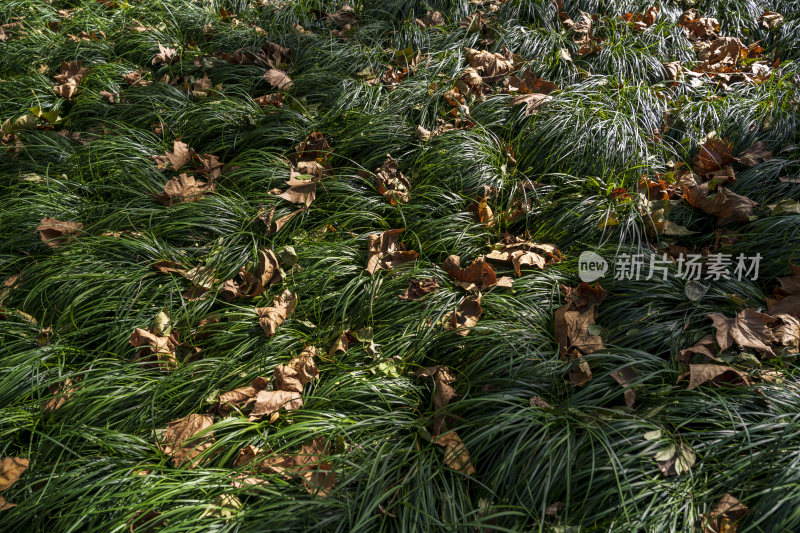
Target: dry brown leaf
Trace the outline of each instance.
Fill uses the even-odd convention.
[[[716,360],[715,349],[714,344],[713,335],[709,334],[703,337],[694,345],[686,349],[680,350],[676,359],[679,363],[688,364],[690,363],[694,355],[701,355],[705,356],[706,360]]]
[[[387,154],[385,162],[375,171],[375,181],[378,192],[393,205],[397,203],[408,203],[409,197],[410,182],[399,170],[397,161]]]
[[[151,156],[156,163],[159,170],[177,170],[189,163],[195,154],[195,151],[186,144],[181,141],[181,136],[173,141],[173,152],[165,152],[165,154],[160,156]]]
[[[747,511],[747,507],[740,503],[738,499],[727,492],[707,515],[701,515],[703,526],[703,533],[736,533],[738,528],[738,523],[743,516]]]
[[[404,230],[404,228],[388,230],[378,234],[370,234],[367,238],[367,265],[365,269],[372,275],[378,270],[385,269],[389,270],[406,263],[415,261],[418,256],[418,252],[411,250],[406,251],[403,245],[398,242],[399,236]]]
[[[283,107],[283,93],[273,93],[254,98],[254,102],[258,105],[262,107]]]
[[[759,205],[745,196],[739,195],[721,186],[716,187],[714,191],[710,192],[709,183],[699,184],[689,175],[683,179],[681,183],[683,190],[683,197],[690,205],[699,209],[708,214],[716,216],[718,225],[723,225],[729,222],[749,222],[753,214],[753,209]]]
[[[416,300],[432,292],[434,292],[440,288],[436,280],[432,278],[426,278],[428,279],[416,280],[410,280],[409,284],[404,293],[398,296],[399,299],[407,301],[411,301]]]
[[[446,366],[437,365],[432,367],[423,367],[414,372],[415,377],[432,379],[434,383],[435,389],[433,400],[436,413],[432,418],[431,423],[431,435],[438,436],[445,430],[446,424],[446,415],[442,410],[454,399],[459,397],[451,385],[457,380],[455,373]]]
[[[532,94],[519,94],[512,97],[511,105],[515,106],[523,104],[525,105],[525,116],[537,114],[542,107],[553,99],[551,96],[543,94],[534,93]]]
[[[445,24],[445,20],[442,14],[438,11],[427,11],[424,17],[415,19],[416,24],[417,24],[423,28],[434,26],[439,26]]]
[[[647,9],[644,14],[636,13],[624,13],[620,18],[625,21],[633,23],[633,28],[638,31],[642,31],[654,24],[655,21],[658,16],[660,7],[656,4]]]
[[[450,255],[445,260],[442,267],[446,272],[457,279],[462,287],[470,289],[474,288],[479,291],[485,290],[497,283],[497,278],[494,270],[489,263],[487,263],[484,256],[480,256],[473,261],[468,268],[462,269],[460,265],[460,257],[456,255]]]
[[[748,167],[752,167],[764,162],[772,158],[772,151],[768,150],[766,142],[762,141],[758,141],[752,145],[739,155],[735,160]]]
[[[283,278],[282,272],[277,258],[271,249],[263,249],[259,251],[259,261],[256,270],[252,273],[242,268],[239,273],[242,283],[238,286],[237,297],[244,297],[251,298],[259,296],[268,288],[280,282]],[[229,285],[228,290],[234,289],[233,285]]]
[[[273,336],[279,327],[294,310],[296,303],[296,297],[287,289],[281,295],[274,298],[273,305],[269,307],[255,308],[255,312],[259,317],[259,322],[262,329],[267,337]]]
[[[166,47],[159,43],[158,42],[159,53],[154,56],[151,62],[152,65],[163,64],[170,64],[178,59],[177,52],[175,48]]]
[[[704,17],[700,17],[696,9],[692,8],[684,11],[679,20],[679,25],[683,27],[688,38],[692,41],[696,41],[706,39],[714,39],[717,35],[716,33],[719,29],[719,23],[716,18]]]
[[[698,67],[699,71],[721,72],[729,72],[737,66],[742,58],[746,57],[748,49],[740,40],[734,37],[720,37],[708,43],[701,43],[697,50],[697,59],[704,62]]]
[[[157,366],[164,370],[173,370],[177,368],[178,362],[175,352],[177,345],[177,339],[175,331],[169,336],[159,336],[140,328],[135,328],[129,339],[130,344],[137,348],[137,352],[133,360],[136,361],[146,361],[155,360]]]
[[[540,397],[538,396],[532,396],[529,401],[531,407],[536,407],[542,409],[549,410],[554,409],[552,405]]]
[[[249,386],[236,388],[230,391],[220,394],[216,404],[216,410],[220,413],[224,415],[229,412],[231,407],[243,408],[255,401],[255,398],[258,393],[266,388],[268,379],[260,376],[254,379]]]
[[[274,68],[269,70],[264,73],[263,78],[272,86],[280,90],[286,90],[290,89],[293,83],[290,77],[283,71]]]
[[[512,59],[500,53],[495,52],[483,51],[469,48],[465,48],[467,59],[471,66],[480,76],[486,83],[493,83],[512,71],[514,65]]]
[[[63,382],[51,385],[49,388],[49,392],[56,396],[43,405],[43,410],[47,412],[51,412],[60,408],[69,401],[73,393],[77,391],[80,388],[67,377]]]
[[[303,386],[319,376],[319,371],[314,360],[316,353],[316,349],[312,346],[304,348],[299,355],[291,359],[287,364],[275,366],[274,374],[278,390],[301,393],[303,390]]]
[[[606,298],[607,294],[598,282],[593,288],[589,283],[584,282],[575,288],[562,287],[567,302],[556,310],[554,316],[554,323],[555,337],[560,346],[560,353],[563,358],[577,359],[578,363],[570,372],[570,380],[574,385],[581,386],[590,380],[592,375],[588,362],[583,359],[583,355],[589,354],[603,349],[602,337],[589,333],[589,328],[596,323],[598,313],[597,306]]]
[[[172,177],[164,186],[164,192],[156,197],[159,202],[167,206],[171,206],[178,203],[193,202],[200,200],[204,194],[215,191],[216,185],[213,181],[205,182],[196,180],[194,176],[182,173],[178,176]]]
[[[793,275],[784,277],[777,278],[780,286],[775,288],[773,292],[773,298],[768,299],[768,313],[773,316],[784,315],[788,315],[800,320],[800,267],[790,264]]]
[[[299,203],[304,204],[307,208],[315,200],[317,183],[316,179],[298,179],[291,176],[287,183],[290,187],[277,196],[292,203]]]
[[[746,373],[726,365],[712,364],[689,364],[689,372],[690,382],[686,390],[692,390],[705,383],[709,382],[720,387],[722,383],[726,383],[740,385],[740,384],[749,385],[750,381]]]
[[[255,403],[249,417],[249,421],[254,421],[258,420],[264,416],[270,416],[281,409],[288,410],[295,410],[300,408],[303,404],[302,396],[297,392],[278,390],[271,391],[262,390],[257,393]]]
[[[776,319],[769,315],[758,312],[753,309],[745,309],[735,317],[729,318],[719,313],[711,313],[706,316],[712,319],[716,334],[715,338],[719,348],[723,351],[735,345],[745,348],[752,348],[767,355],[774,355],[771,344],[775,339],[770,325]]]
[[[593,22],[592,17],[588,12],[580,11],[581,17],[571,28],[576,34],[573,40],[578,46],[578,53],[581,57],[601,50],[600,41],[593,36]]]
[[[267,235],[276,233],[288,222],[297,215],[306,210],[306,208],[302,208],[292,212],[273,220],[273,216],[276,208],[274,205],[270,210],[259,214],[258,218],[263,221],[267,228]]]
[[[35,231],[39,231],[41,240],[51,247],[56,247],[72,240],[74,236],[82,230],[83,224],[79,222],[69,221],[63,221],[50,217],[43,217],[40,222]]]
[[[177,467],[187,464],[190,470],[199,464],[195,459],[213,445],[213,433],[206,431],[213,425],[214,421],[212,415],[191,414],[187,416],[168,423],[167,428],[159,445],[162,452],[171,457],[173,464]]]
[[[624,390],[624,396],[625,402],[628,407],[633,407],[636,399],[636,393],[632,386],[638,377],[637,373],[630,367],[624,367],[611,373],[611,375]]]
[[[205,176],[208,181],[211,182],[215,181],[221,174],[224,165],[217,156],[206,153],[201,156],[194,155],[200,161],[200,166],[191,171]]]
[[[757,20],[765,30],[775,30],[782,26],[784,22],[784,17],[780,14],[776,12],[769,11],[765,11]]]
[[[492,246],[492,250],[485,259],[512,263],[517,276],[521,276],[521,266],[533,266],[543,269],[547,266],[561,261],[562,257],[556,245],[535,243],[522,237],[517,237],[506,233],[498,243]]]
[[[471,462],[467,448],[463,443],[458,435],[454,430],[448,433],[434,437],[433,442],[445,448],[445,456],[444,461],[446,466],[469,476],[474,475],[476,471]]]
[[[477,296],[470,296],[463,299],[456,310],[450,313],[443,318],[443,322],[446,329],[454,331],[461,336],[466,336],[477,323],[482,313],[482,308],[480,304],[481,296],[479,293]]]
[[[531,70],[526,70],[521,78],[514,74],[510,75],[507,81],[507,85],[506,90],[510,93],[517,92],[521,94],[525,94],[538,93],[546,95],[560,89],[556,84],[542,79],[534,75]]]
[[[695,157],[692,164],[694,172],[702,176],[706,175],[719,170],[733,162],[735,159],[732,154],[733,143],[723,139],[713,137],[700,146],[698,154]]]
[[[0,492],[4,491],[18,481],[21,476],[29,467],[29,459],[17,457],[7,457],[0,460]],[[12,506],[16,504],[7,504]]]
[[[70,101],[72,101],[78,90],[78,85],[88,69],[82,66],[82,60],[71,62],[62,61],[59,74],[54,76],[54,79],[60,83],[54,86],[54,91],[60,96]]]

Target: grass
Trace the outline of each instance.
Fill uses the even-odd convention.
[[[0,513],[0,531],[99,532],[146,531],[151,511],[154,531],[691,531],[727,492],[749,508],[737,530],[751,532],[800,530],[800,376],[793,353],[762,364],[784,373],[781,383],[687,389],[676,354],[713,330],[706,314],[764,308],[778,278],[800,261],[800,215],[759,209],[757,220],[725,226],[740,239],[721,251],[763,256],[758,280],[707,282],[703,297],[692,299],[673,266],[666,280],[601,280],[610,297],[598,308],[605,349],[587,356],[594,378],[582,387],[571,386],[553,331],[555,309],[564,303],[558,286],[578,284],[577,256],[592,249],[609,259],[621,253],[651,253],[672,243],[698,250],[715,243],[715,218],[676,200],[669,219],[695,233],[679,236],[653,235],[635,202],[616,201],[612,193],[691,161],[710,131],[731,141],[736,155],[758,140],[766,143],[774,157],[738,174],[730,189],[766,206],[785,199],[800,201],[800,185],[779,179],[800,172],[799,1],[705,0],[691,3],[701,14],[719,19],[720,34],[762,44],[767,59],[781,62],[762,84],[733,84],[727,93],[713,84],[667,83],[662,64],[676,60],[691,68],[696,54],[677,22],[687,4],[665,3],[654,26],[637,33],[618,16],[648,9],[648,2],[564,2],[576,22],[582,10],[601,15],[602,50],[584,57],[559,22],[554,3],[535,0],[499,1],[488,30],[458,28],[459,19],[486,7],[454,0],[353,2],[359,21],[343,39],[315,10],[332,13],[342,6],[329,1],[157,0],[138,2],[7,0],[0,24],[23,21],[0,46],[0,123],[22,117],[37,107],[61,118],[14,131],[22,151],[0,151],[0,280],[19,273],[20,283],[4,295],[0,335],[0,457],[30,457],[30,469],[2,496],[18,506]],[[245,416],[217,417],[206,462],[194,469],[177,468],[156,445],[157,430],[178,418],[207,411],[214,394],[249,384],[295,356],[306,346],[317,346],[320,377],[304,387],[302,409],[282,413],[276,422],[249,422]],[[442,97],[468,64],[464,47],[519,54],[526,68],[559,86],[548,105],[529,117],[503,93],[467,102],[473,127],[421,141],[415,134],[418,124],[432,130],[450,108]],[[501,230],[559,246],[566,260],[543,269],[498,267],[498,272],[515,278],[513,289],[484,291],[481,318],[466,338],[439,325],[466,294],[439,265],[452,253],[468,264],[500,238]],[[258,490],[230,486],[235,457],[247,444],[288,454],[317,436],[329,439],[336,482],[329,496],[310,494],[297,480],[266,472]],[[225,302],[214,287],[203,300],[186,301],[187,279],[149,267],[162,259],[211,268],[222,281],[256,265],[258,249],[290,247],[298,254],[282,282],[255,298]],[[298,208],[267,192],[288,180],[294,147],[314,131],[322,132],[334,149],[314,203],[272,234],[258,216],[274,206],[276,219]],[[178,136],[199,154],[212,153],[226,163],[213,196],[168,207],[154,200],[174,172],[158,171],[152,157],[170,149]],[[430,438],[435,386],[412,376],[416,368],[444,364],[455,372],[458,398],[446,407],[448,422],[466,444],[477,473],[469,477],[444,465],[443,449]],[[168,372],[137,363],[128,340],[134,328],[148,328],[163,310],[182,339],[203,350]],[[211,54],[259,49],[267,39],[292,49],[283,107],[261,107],[254,99],[276,91],[262,78],[264,66],[229,63]],[[405,227],[401,241],[420,256],[410,269],[366,273],[368,234]],[[390,205],[370,177],[390,153],[411,183],[410,203]],[[489,203],[496,214],[519,206],[519,182],[529,182],[527,213],[493,228],[478,223],[470,209],[487,185],[495,190]],[[299,297],[296,310],[271,338],[264,337],[252,308],[268,306],[286,288]],[[395,88],[366,82],[409,45],[424,60]],[[652,457],[658,450],[683,441],[698,457],[689,474],[664,477]],[[64,246],[48,247],[34,230],[44,216],[83,222],[83,234]],[[72,102],[51,90],[62,60],[89,67]],[[410,279],[435,278],[441,289],[420,301],[399,301]],[[371,329],[376,349],[363,342],[326,356],[343,331]],[[636,369],[636,403],[629,408],[612,373],[627,366]],[[80,385],[59,410],[42,409],[65,378]],[[197,81],[206,74],[218,89],[203,97],[162,79]],[[768,32],[756,20],[766,9],[783,13],[785,25]],[[446,25],[421,29],[413,19],[439,9]],[[175,63],[152,65],[160,43],[178,50]],[[149,84],[128,85],[121,76],[138,68]],[[211,313],[222,319],[218,327],[197,327]],[[552,409],[531,406],[532,395],[546,400]],[[73,40],[82,31],[106,37]],[[662,437],[647,441],[643,434],[658,429]],[[108,103],[103,90],[125,97]],[[238,510],[222,503],[234,496]]]

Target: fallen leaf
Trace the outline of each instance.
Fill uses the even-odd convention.
[[[43,406],[43,410],[47,412],[51,412],[60,408],[69,401],[73,393],[77,391],[79,387],[68,378],[65,379],[65,380],[59,383],[51,385],[48,391],[56,397],[51,399]]]
[[[256,104],[262,107],[283,107],[283,93],[274,93],[260,96],[253,99]]]
[[[732,367],[726,365],[712,364],[689,364],[690,382],[686,390],[692,390],[708,382],[720,387],[722,383],[726,383],[738,385],[740,384],[749,385],[750,383],[747,374]]]
[[[467,448],[463,443],[458,435],[454,430],[447,433],[434,437],[433,442],[445,448],[445,457],[444,461],[446,466],[469,476],[474,475],[476,471],[471,462]]]
[[[69,221],[63,221],[50,217],[43,217],[40,222],[35,231],[39,231],[41,240],[51,247],[57,247],[68,242],[72,241],[74,236],[81,232],[83,224],[79,222]]]
[[[769,11],[765,11],[757,20],[765,30],[771,31],[779,28],[783,25],[784,21],[784,17],[780,14],[776,12]]]
[[[712,313],[706,316],[712,319],[716,334],[715,339],[721,350],[723,351],[735,345],[745,348],[751,348],[756,350],[766,357],[775,357],[785,350],[789,352],[797,351],[800,340],[800,320],[790,315],[781,315],[773,316],[759,312],[753,309],[745,309],[735,317],[729,318],[719,313]]]
[[[259,317],[259,322],[262,329],[267,337],[273,336],[279,327],[294,310],[296,303],[296,297],[287,289],[281,295],[274,297],[273,306],[255,308],[255,312]]]
[[[700,515],[703,523],[703,533],[736,533],[738,529],[738,523],[747,511],[747,507],[741,503],[737,498],[727,492],[707,515]]]
[[[543,94],[524,94],[514,95],[510,104],[514,106],[522,104],[525,104],[525,116],[537,114],[541,107],[542,107],[553,99],[551,96]]]
[[[439,26],[445,24],[445,20],[442,14],[438,11],[427,11],[424,17],[415,19],[416,23],[423,28],[434,26]]]
[[[60,96],[72,102],[78,90],[78,86],[87,71],[87,67],[82,67],[82,60],[72,62],[62,61],[59,74],[54,76],[54,79],[60,83],[54,86],[54,91]]]
[[[686,34],[690,41],[696,41],[706,39],[714,39],[717,35],[716,33],[719,29],[719,23],[716,18],[706,17],[700,17],[696,9],[692,8],[683,12],[679,20],[679,26],[683,27]]]
[[[23,473],[29,468],[29,459],[17,457],[7,457],[0,460],[0,492],[4,491],[10,487],[18,481]],[[4,499],[0,504],[0,506],[5,506],[6,509],[17,504],[7,504]]]
[[[678,355],[676,358],[679,363],[688,364],[691,362],[693,356],[698,354],[705,356],[709,360],[716,360],[715,349],[714,344],[713,335],[709,334],[703,337],[694,345],[688,348],[679,351]]]
[[[739,195],[721,186],[716,187],[715,192],[710,192],[708,183],[698,184],[692,177],[682,179],[683,197],[690,205],[699,209],[708,214],[716,216],[718,225],[723,225],[729,222],[749,222],[753,215],[753,209],[760,205],[744,196]]]
[[[543,270],[547,266],[562,261],[562,256],[556,245],[535,243],[522,237],[518,237],[505,233],[499,242],[492,246],[492,251],[486,255],[486,259],[491,260],[512,263],[517,276],[521,276],[521,266],[527,266],[537,267]]]
[[[297,356],[293,358],[286,364],[275,366],[274,373],[277,389],[283,391],[302,393],[303,386],[319,376],[319,371],[314,360],[316,353],[316,349],[312,346],[306,348]]]
[[[591,370],[582,356],[604,349],[601,337],[590,332],[590,327],[595,324],[598,316],[597,306],[606,298],[607,294],[598,282],[593,288],[589,283],[583,282],[575,288],[562,286],[562,290],[565,294],[566,303],[556,310],[554,316],[554,323],[555,337],[560,346],[560,353],[562,357],[578,360],[578,364],[573,368],[570,374],[570,380],[573,384],[580,385],[584,384],[591,379]]]
[[[267,379],[259,376],[254,379],[249,386],[236,388],[230,391],[220,394],[215,407],[218,412],[225,415],[229,412],[231,407],[243,408],[255,401],[255,398],[258,393],[266,388],[267,384]]]
[[[668,448],[657,453],[654,456],[659,468],[664,476],[680,475],[689,471],[696,461],[696,455],[688,444],[683,442],[678,446],[672,445]]]
[[[758,141],[752,145],[734,159],[747,167],[752,167],[764,162],[772,158],[772,151],[767,149],[767,143],[763,141]]]
[[[159,43],[158,42],[159,53],[154,56],[151,62],[152,65],[163,64],[170,64],[178,59],[177,52],[175,48],[166,47]]]
[[[175,370],[178,366],[178,361],[175,352],[177,345],[177,339],[174,333],[169,336],[159,336],[141,328],[135,328],[129,339],[129,343],[138,349],[133,361],[146,361],[154,359],[159,367],[164,370]]]
[[[699,175],[704,176],[718,170],[731,163],[736,159],[732,156],[733,143],[721,138],[712,137],[700,146],[698,154],[695,157],[692,164],[694,172]]]
[[[454,331],[461,336],[466,336],[477,323],[483,311],[480,304],[481,296],[479,293],[477,296],[470,296],[463,299],[456,310],[450,313],[443,318],[443,322],[446,329]]]
[[[637,373],[630,367],[625,367],[614,371],[610,374],[624,390],[624,396],[625,402],[628,407],[633,407],[635,402],[636,396],[635,390],[633,388],[633,384],[638,377]]]
[[[480,256],[473,261],[468,268],[464,269],[460,267],[460,257],[456,255],[450,255],[445,260],[442,267],[446,272],[461,282],[460,286],[470,289],[474,286],[479,291],[484,290],[496,284],[497,278],[494,270],[484,256]]]
[[[237,296],[242,297],[253,298],[259,296],[268,288],[280,282],[283,278],[283,274],[277,258],[271,249],[261,249],[258,253],[259,261],[256,270],[252,273],[242,268],[239,273],[243,283],[238,285]],[[229,285],[228,289],[233,288]]]
[[[224,165],[217,156],[206,153],[201,156],[194,155],[199,161],[201,166],[192,170],[192,172],[205,176],[208,181],[211,182],[215,181],[221,174]]]
[[[385,162],[375,171],[375,177],[376,187],[379,193],[393,205],[397,203],[408,203],[409,197],[410,182],[399,170],[397,161],[387,154]]]
[[[407,301],[411,301],[419,299],[428,294],[436,291],[440,288],[436,280],[432,278],[426,278],[428,279],[416,280],[409,280],[409,284],[404,293],[398,296],[399,299]]]
[[[580,11],[581,17],[571,28],[576,34],[573,40],[578,46],[578,53],[581,57],[601,50],[600,40],[593,36],[593,22],[592,17],[588,12]]]
[[[287,182],[290,187],[277,196],[292,203],[299,203],[304,204],[307,208],[315,200],[317,183],[316,179],[299,179],[291,176]]]
[[[697,59],[704,62],[697,69],[701,72],[707,71],[714,72],[729,72],[739,64],[741,58],[746,55],[748,49],[740,40],[734,37],[720,37],[708,43],[701,44],[697,51]]]
[[[482,51],[466,47],[465,52],[470,66],[475,70],[486,83],[492,83],[498,80],[503,76],[510,73],[514,67],[513,60],[509,57],[497,52]]]
[[[656,5],[649,7],[644,14],[636,13],[626,13],[620,16],[621,19],[625,21],[633,24],[633,28],[638,31],[642,31],[654,24],[659,12],[659,6],[657,3]]]
[[[455,373],[446,366],[437,365],[432,367],[423,367],[414,372],[415,377],[433,379],[435,390],[433,398],[434,408],[436,412],[432,418],[431,425],[431,429],[432,435],[437,436],[441,434],[445,429],[446,419],[446,415],[442,410],[454,399],[459,397],[451,385],[457,380]]]
[[[196,467],[200,463],[195,459],[213,445],[213,433],[206,431],[213,425],[214,421],[212,415],[191,414],[187,416],[173,421],[168,424],[161,443],[158,444],[163,453],[169,456],[176,468],[186,464],[188,469]]]
[[[397,267],[405,263],[412,262],[416,260],[418,256],[418,252],[411,250],[405,250],[404,246],[398,242],[399,236],[404,230],[404,228],[388,230],[378,234],[370,234],[367,238],[367,264],[366,269],[368,273],[373,274],[377,271],[383,269],[389,270]]]
[[[272,86],[280,90],[288,90],[293,84],[291,78],[283,71],[274,68],[269,70],[264,73],[263,78]]]
[[[303,404],[302,396],[298,392],[294,392],[282,390],[275,390],[271,391],[262,390],[257,393],[255,403],[249,417],[249,421],[254,421],[258,420],[264,416],[269,416],[277,412],[281,409],[288,410],[295,410],[300,408]]]
[[[193,202],[200,200],[204,194],[215,191],[216,186],[212,181],[206,182],[196,180],[194,176],[182,173],[178,176],[172,177],[164,186],[164,193],[155,196],[159,202],[167,206],[171,206],[178,203]]]
[[[183,143],[180,137],[173,141],[173,152],[165,152],[165,154],[160,156],[151,156],[156,163],[159,170],[178,170],[190,162],[195,154],[194,150],[185,143]]]

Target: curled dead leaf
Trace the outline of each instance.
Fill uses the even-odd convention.
[[[445,465],[468,476],[474,475],[476,471],[471,462],[467,448],[454,430],[450,432],[434,437],[433,442],[445,448],[445,457],[444,459]]]
[[[178,361],[175,352],[178,343],[175,331],[169,336],[159,336],[141,328],[135,328],[129,339],[129,343],[138,349],[133,361],[144,361],[155,360],[157,366],[164,370],[175,370],[178,365]]]
[[[399,299],[407,301],[412,301],[421,298],[430,293],[434,292],[440,288],[436,280],[432,278],[426,278],[428,279],[416,280],[413,279],[409,281],[409,285],[406,289],[404,293],[398,296]]]
[[[50,247],[56,247],[72,240],[83,228],[83,224],[79,222],[69,221],[63,221],[50,217],[43,217],[35,230],[40,232],[40,239]]]
[[[378,192],[393,205],[397,203],[408,203],[409,197],[410,182],[399,170],[397,161],[387,154],[385,162],[375,172],[375,181]]]
[[[191,469],[201,464],[196,458],[213,445],[213,433],[207,431],[214,423],[212,415],[191,414],[187,416],[168,423],[167,428],[159,445],[162,452],[169,456],[176,468],[187,464],[187,468]]]
[[[294,310],[296,303],[296,297],[287,289],[281,295],[274,297],[273,306],[267,307],[255,308],[255,312],[259,317],[259,322],[262,329],[267,337],[273,336],[279,327]]]
[[[480,291],[487,289],[497,283],[497,278],[494,270],[483,255],[473,261],[468,268],[461,268],[460,263],[460,257],[456,255],[449,255],[443,263],[442,267],[446,272],[455,278],[460,282],[458,285],[469,290],[474,289]]]
[[[537,267],[543,269],[547,266],[561,261],[562,257],[556,245],[535,243],[522,237],[517,237],[506,233],[497,244],[492,246],[492,251],[486,255],[486,259],[496,261],[512,263],[517,276],[521,276],[521,266],[527,266]]]
[[[477,323],[483,311],[480,304],[481,296],[479,293],[477,296],[470,296],[463,299],[456,310],[446,315],[443,319],[444,327],[449,330],[454,331],[461,336],[466,336]]]
[[[415,261],[418,256],[418,252],[411,250],[405,250],[404,246],[398,242],[399,236],[404,230],[404,228],[388,230],[378,234],[370,234],[367,238],[367,264],[366,269],[368,273],[373,274],[377,271],[383,269],[390,270],[406,263]]]

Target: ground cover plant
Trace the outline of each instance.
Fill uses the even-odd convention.
[[[56,532],[163,531],[800,531],[800,205],[800,2],[793,0],[574,1],[544,0],[317,1],[299,0],[5,0],[0,22],[0,530]],[[589,280],[580,254],[591,250],[608,263],[605,277]]]

